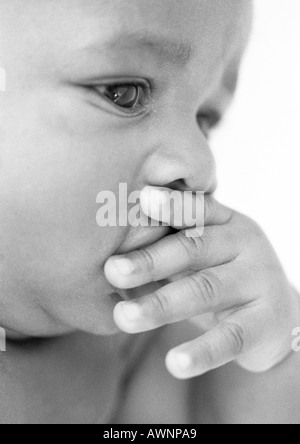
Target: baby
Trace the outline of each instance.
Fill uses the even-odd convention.
[[[210,133],[222,118],[235,92],[240,62],[247,42],[251,25],[251,1],[243,0],[0,0],[0,65],[6,76],[6,89],[0,95],[0,324],[7,332],[7,351],[0,355],[0,422],[4,424],[159,423],[212,423],[299,422],[299,415],[294,407],[300,406],[300,357],[291,353],[291,332],[299,323],[299,297],[290,284],[268,240],[254,222],[215,201],[216,180],[214,160],[208,142]],[[109,226],[100,228],[96,221],[96,196],[104,189],[118,195],[120,183],[127,184],[128,191],[142,191],[141,202],[146,218],[156,218],[147,213],[148,204],[162,206],[161,191],[205,192],[205,231],[200,235],[200,227],[162,223],[155,226]],[[171,222],[179,208],[170,209]]]

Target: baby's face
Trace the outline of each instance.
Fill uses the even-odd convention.
[[[96,197],[101,190],[110,190],[118,195],[119,182],[128,184],[128,192],[141,189],[147,185],[177,187],[190,190],[212,192],[215,186],[214,162],[207,142],[206,133],[223,114],[234,92],[239,63],[249,30],[250,4],[247,0],[27,0],[2,0],[0,7],[0,66],[6,69],[8,90],[0,95],[0,270],[2,318],[7,327],[29,334],[44,335],[79,329],[103,335],[113,331],[112,313],[115,303],[114,291],[104,278],[103,267],[106,259],[118,251],[124,252],[155,241],[167,234],[164,228],[99,227],[96,222]]]

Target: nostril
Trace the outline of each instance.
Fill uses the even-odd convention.
[[[189,190],[185,180],[184,179],[180,179],[165,185],[165,187],[170,189],[172,190],[181,191],[183,191],[181,192]]]

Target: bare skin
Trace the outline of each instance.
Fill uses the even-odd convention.
[[[136,0],[72,0],[42,1],[2,0],[0,6],[0,59],[7,72],[8,87],[0,102],[1,141],[0,150],[0,286],[0,324],[10,332],[7,352],[1,356],[0,397],[0,423],[69,423],[126,422],[188,422],[194,419],[200,423],[250,422],[264,418],[265,422],[300,422],[296,407],[300,405],[298,385],[299,355],[285,360],[287,332],[297,321],[296,298],[269,243],[255,224],[241,215],[219,206],[213,216],[235,215],[221,221],[219,230],[225,262],[232,253],[225,238],[236,240],[230,244],[238,248],[245,232],[257,240],[243,257],[238,250],[239,263],[229,275],[242,281],[244,266],[256,271],[253,262],[264,251],[263,259],[270,263],[264,288],[276,283],[276,299],[266,298],[265,291],[260,295],[258,317],[248,311],[243,318],[251,339],[254,331],[261,332],[255,323],[260,316],[268,326],[278,325],[278,333],[270,347],[270,328],[263,335],[263,352],[249,345],[245,358],[219,334],[217,343],[213,324],[211,341],[227,353],[220,361],[213,354],[209,369],[203,365],[203,338],[199,340],[199,323],[187,320],[185,325],[168,327],[150,343],[143,336],[140,348],[135,339],[119,333],[119,329],[132,333],[144,331],[145,323],[126,324],[122,312],[124,294],[131,298],[132,280],[120,280],[109,267],[111,257],[151,246],[163,258],[164,249],[159,241],[171,242],[179,259],[190,258],[177,251],[176,239],[163,239],[170,231],[164,228],[139,230],[131,228],[100,229],[95,222],[96,211],[95,198],[100,190],[118,191],[119,182],[127,182],[130,192],[152,186],[213,193],[216,187],[215,167],[207,136],[217,117],[222,117],[234,94],[240,62],[250,29],[251,7],[247,0],[189,0],[189,9],[182,0]],[[141,92],[138,108],[125,111],[103,96],[103,88],[124,83],[152,86],[149,102]],[[146,329],[151,330],[178,320],[178,313],[158,310],[148,312]],[[124,394],[121,410],[115,410],[124,376],[134,359],[140,359]],[[184,373],[176,364],[177,351],[192,353],[195,364]],[[144,271],[143,262],[134,254],[140,265],[139,285],[150,282],[158,274],[156,269]],[[167,279],[175,284],[174,295],[183,282],[173,279],[174,270],[165,270],[157,279]],[[188,379],[232,361],[239,362],[193,380]],[[158,293],[151,293],[139,300],[140,306],[154,300]],[[216,260],[213,245],[209,244],[207,258]],[[187,249],[197,262],[191,266],[198,271],[199,260],[192,249]],[[180,321],[200,313],[198,300],[194,311]],[[259,275],[252,273],[247,292]],[[249,372],[269,369],[263,377]],[[193,347],[188,340],[196,338],[201,347]],[[164,358],[171,349],[167,363],[170,374],[164,366]],[[187,263],[176,263],[179,273]],[[216,222],[213,217],[209,224],[216,231]],[[229,308],[220,299],[217,307]],[[267,360],[260,357],[272,348]],[[279,307],[284,307],[285,318],[281,317]],[[148,381],[155,381],[156,393],[150,385]],[[176,381],[171,374],[188,381]],[[178,300],[181,315],[186,313]],[[267,396],[261,396],[263,386]]]

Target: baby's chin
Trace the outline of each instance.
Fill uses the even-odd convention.
[[[119,302],[137,298],[154,291],[162,284],[154,283],[132,290],[122,290],[112,287],[106,279],[99,263],[93,265],[93,271],[82,279],[78,276],[74,276],[73,282],[58,293],[50,287],[49,292],[49,297],[46,298],[48,304],[43,304],[43,315],[48,316],[47,325],[42,329],[34,329],[23,333],[18,330],[20,337],[48,337],[59,336],[80,331],[90,334],[102,336],[107,336],[116,334],[120,332],[115,323],[113,315],[115,307]],[[124,254],[151,245],[171,233],[170,227],[141,227],[139,228],[130,228],[121,245],[116,247],[116,251],[111,254]],[[67,293],[71,297],[66,297]],[[55,294],[55,298],[51,297]]]

